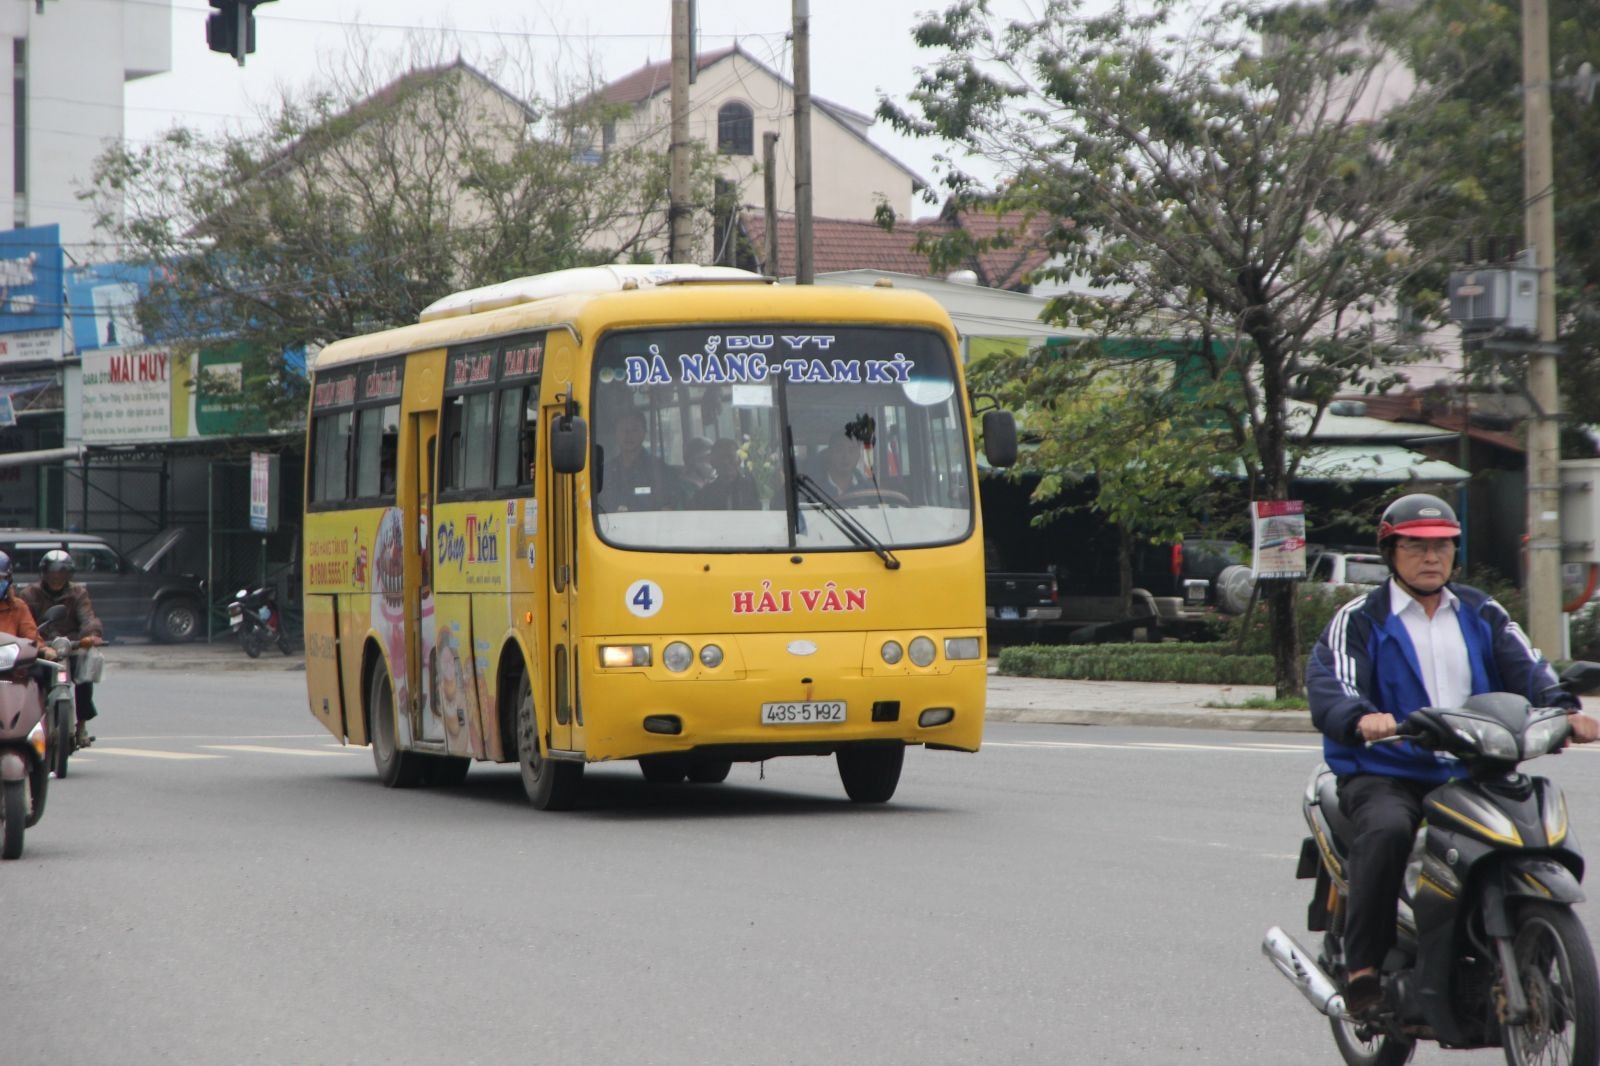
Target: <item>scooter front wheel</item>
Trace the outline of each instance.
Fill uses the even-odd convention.
[[[241,634],[240,639],[241,645],[247,656],[253,659],[258,658],[263,650],[264,638],[259,629],[251,628]]]
[[[1538,1066],[1595,1062],[1600,1054],[1600,1019],[1597,1015],[1600,986],[1593,952],[1583,924],[1567,905],[1528,900],[1518,909],[1513,946],[1520,981],[1529,1004],[1529,1019],[1525,1025],[1505,1027],[1504,1052],[1509,1066]]]
[[[22,855],[27,813],[27,781],[7,781],[0,790],[0,859],[10,860],[18,858]]]

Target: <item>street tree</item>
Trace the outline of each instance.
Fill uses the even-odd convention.
[[[1421,0],[1406,19],[1382,25],[1386,41],[1424,83],[1447,87],[1445,92],[1403,104],[1396,114],[1394,153],[1406,165],[1440,174],[1430,209],[1408,220],[1408,237],[1419,243],[1452,242],[1452,255],[1418,278],[1412,296],[1415,305],[1441,319],[1445,277],[1472,238],[1477,255],[1487,252],[1491,238],[1511,238],[1520,246],[1525,218],[1520,0]],[[1594,180],[1600,152],[1600,5],[1594,0],[1552,0],[1549,6],[1551,68],[1555,83],[1551,96],[1557,246],[1555,250],[1558,332],[1564,349],[1559,366],[1564,408],[1574,423],[1600,423],[1600,185]],[[1471,368],[1478,376],[1521,381],[1522,363],[1484,354],[1473,357]]]
[[[603,145],[600,132],[612,115],[598,93],[567,100],[520,99],[460,59],[403,73],[384,84],[364,63],[334,74],[328,86],[305,97],[284,97],[256,131],[213,134],[177,126],[151,144],[115,146],[98,161],[90,196],[100,209],[99,223],[118,241],[117,258],[153,265],[156,279],[137,310],[145,333],[187,349],[228,339],[246,352],[242,383],[200,382],[200,386],[263,414],[271,426],[293,425],[303,414],[305,380],[292,366],[297,357],[343,337],[414,322],[426,304],[452,291],[557,269],[648,257],[664,232],[668,198],[665,154],[639,146]]]
[[[969,369],[969,387],[1018,413],[1022,437],[1028,444],[1007,477],[1037,479],[1031,495],[1035,525],[1045,526],[1076,506],[1098,514],[1117,531],[1119,587],[1124,618],[1131,613],[1132,551],[1138,543],[1174,543],[1192,530],[1200,515],[1221,505],[1229,493],[1219,490],[1217,456],[1234,451],[1227,429],[1211,416],[1217,402],[1212,383],[1197,380],[1188,387],[1174,387],[1171,364],[1159,360],[1110,355],[1102,341],[1090,339],[1066,345],[994,352],[974,360]]]
[[[983,0],[962,0],[914,29],[917,43],[936,54],[903,108],[885,100],[879,111],[902,131],[952,140],[1008,176],[998,190],[987,190],[952,159],[942,178],[950,194],[1049,219],[1046,241],[1056,260],[1045,276],[1067,283],[1073,293],[1055,300],[1055,320],[1127,338],[1183,342],[1229,399],[1217,412],[1235,445],[1216,465],[1243,470],[1245,489],[1255,498],[1288,499],[1302,453],[1295,440],[1313,431],[1332,395],[1345,388],[1385,388],[1415,347],[1392,331],[1387,301],[1430,251],[1403,245],[1400,229],[1425,200],[1430,175],[1394,164],[1372,103],[1390,66],[1365,35],[1366,16],[1339,8],[1263,9],[1234,3],[1202,14],[1173,0],[1091,11],[1079,0],[1045,0],[1036,18],[999,22]],[[1292,588],[1280,582],[1269,591],[1278,690],[1286,696],[1302,687]],[[1310,402],[1311,424],[1291,424],[1291,397]]]

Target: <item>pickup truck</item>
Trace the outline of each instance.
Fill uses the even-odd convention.
[[[1051,572],[1018,572],[990,571],[986,574],[986,619],[992,637],[1035,635],[1041,627],[1059,621],[1061,614],[1056,578]]]

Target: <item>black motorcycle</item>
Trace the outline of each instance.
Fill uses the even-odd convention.
[[[1331,1024],[1335,1043],[1350,1066],[1396,1066],[1409,1060],[1418,1040],[1432,1040],[1447,1048],[1502,1047],[1511,1066],[1600,1063],[1600,984],[1588,935],[1572,906],[1584,898],[1580,883],[1585,868],[1560,789],[1547,779],[1518,772],[1518,763],[1559,750],[1570,738],[1570,724],[1564,709],[1536,707],[1515,694],[1495,693],[1473,696],[1459,709],[1423,708],[1401,721],[1394,739],[1456,756],[1469,774],[1429,792],[1398,906],[1398,943],[1381,968],[1382,998],[1375,1012],[1347,1015],[1340,990],[1347,979],[1342,946],[1348,887],[1346,870],[1352,831],[1339,809],[1334,775],[1324,764],[1314,772],[1304,794],[1303,813],[1312,832],[1302,845],[1297,877],[1316,880],[1307,925],[1325,935],[1315,957],[1277,926],[1268,931],[1261,949]],[[1600,663],[1576,663],[1562,674],[1561,687],[1571,693],[1600,688]]]
[[[268,586],[251,590],[239,589],[234,600],[227,605],[230,628],[237,636],[244,651],[250,658],[257,658],[268,643],[275,642],[284,655],[291,654],[288,636],[284,629],[273,590]]]

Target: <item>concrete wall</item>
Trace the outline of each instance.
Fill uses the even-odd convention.
[[[91,258],[89,245],[94,238],[92,208],[77,199],[77,192],[89,185],[95,159],[123,137],[123,84],[128,80],[163,72],[171,66],[170,0],[74,0],[70,3],[48,0],[39,14],[33,3],[14,0],[0,7],[0,226],[60,223],[64,246],[79,261]],[[26,195],[19,198],[14,192],[15,41],[26,43]]]

